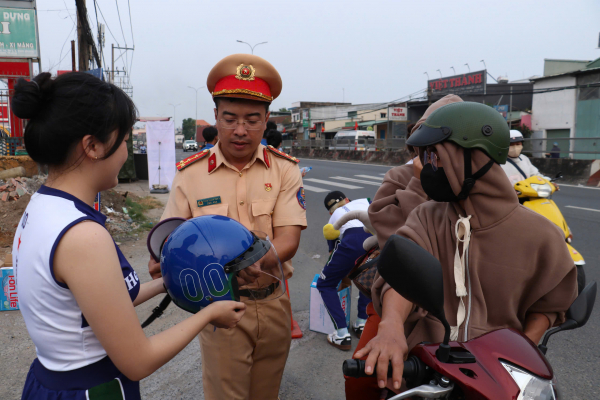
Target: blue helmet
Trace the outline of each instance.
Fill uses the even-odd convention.
[[[184,310],[195,313],[215,301],[228,300],[239,301],[239,289],[236,277],[238,272],[260,260],[271,249],[271,242],[260,238],[237,221],[224,216],[208,215],[188,220],[177,218],[163,220],[153,229],[148,238],[148,247],[153,257],[160,260],[161,270],[165,286],[174,303]]]

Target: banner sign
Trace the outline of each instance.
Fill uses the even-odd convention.
[[[36,15],[35,10],[30,9],[0,8],[0,57],[5,58],[39,58],[38,42],[37,37],[38,33],[36,27]]]
[[[0,122],[9,122],[9,114],[8,103],[0,103]]]
[[[407,114],[408,112],[407,107],[389,107],[388,110],[388,120],[393,121],[407,121]]]
[[[497,110],[504,118],[506,120],[507,118],[509,105],[494,105],[493,108]]]
[[[175,129],[173,121],[148,121],[146,125],[147,151],[149,182],[149,189],[152,190],[154,184],[163,185],[167,185],[170,191],[172,182],[177,171],[176,166],[175,139]]]
[[[465,74],[452,76],[428,81],[428,90],[431,95],[436,97],[451,94],[459,95],[470,94],[483,94],[485,91],[486,80],[487,74],[486,70],[482,70]]]

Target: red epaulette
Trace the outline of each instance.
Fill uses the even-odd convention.
[[[273,147],[274,146],[268,145],[266,148],[270,151],[276,155],[277,155],[290,161],[295,163],[299,163],[299,160],[296,158],[278,150]]]
[[[206,149],[202,151],[193,155],[182,160],[176,164],[176,168],[180,171],[182,170],[193,163],[204,158],[211,153],[209,149]]]

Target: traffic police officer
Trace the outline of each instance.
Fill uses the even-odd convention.
[[[210,214],[228,216],[240,222],[249,229],[266,233],[271,239],[281,261],[286,279],[291,278],[293,271],[291,260],[299,245],[301,230],[307,226],[304,193],[297,159],[270,147],[260,144],[269,116],[268,106],[280,94],[282,86],[280,75],[270,63],[256,55],[236,54],[227,57],[218,62],[208,74],[207,88],[214,98],[219,144],[177,163],[178,172],[174,179],[169,200],[161,219],[176,217],[190,218]],[[270,294],[263,289],[258,293],[242,293],[241,300],[247,303],[248,307],[245,315],[235,329],[207,329],[200,336],[204,392],[207,399],[277,399],[281,379],[291,343],[291,313],[289,297],[285,295],[268,302],[252,301],[257,298],[268,298]],[[160,276],[160,265],[151,260],[149,268],[152,277]]]

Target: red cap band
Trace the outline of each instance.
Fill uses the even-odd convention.
[[[213,97],[230,94],[233,95],[237,94],[254,96],[264,100],[271,101],[273,100],[269,86],[266,81],[255,76],[253,80],[245,80],[239,79],[234,75],[229,75],[219,80],[215,86],[214,92],[212,93]]]

